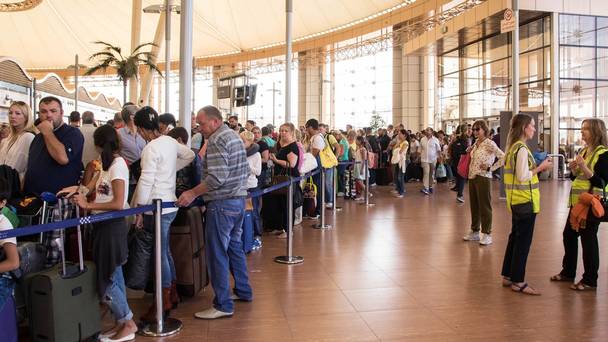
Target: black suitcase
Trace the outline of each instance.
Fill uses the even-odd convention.
[[[27,305],[29,316],[30,340],[47,342],[52,341],[62,342],[81,341],[96,336],[101,330],[99,300],[96,289],[96,274],[95,265],[90,262],[83,262],[81,257],[79,264],[65,264],[65,252],[62,248],[62,262],[47,270],[41,272],[28,275],[25,279]],[[80,226],[77,226],[80,255],[82,256],[82,241],[80,231]]]
[[[170,246],[176,269],[176,279],[177,291],[181,296],[192,297],[199,293],[208,283],[207,268],[204,244],[203,218],[199,207],[192,207],[190,208],[180,208],[176,217],[171,226],[170,233]]]

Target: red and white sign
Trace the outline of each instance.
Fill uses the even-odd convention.
[[[515,29],[516,25],[513,11],[509,8],[507,8],[504,13],[504,18],[501,22],[501,34],[513,31]]]

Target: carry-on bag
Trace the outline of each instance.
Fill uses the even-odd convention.
[[[207,268],[206,263],[204,243],[203,219],[199,207],[193,207],[191,208],[180,208],[177,215],[172,224],[170,231],[170,246],[176,269],[177,277],[176,283],[178,292],[181,296],[192,297],[199,293],[208,283]]]
[[[28,275],[25,280],[30,333],[30,340],[35,342],[40,341],[48,342],[53,341],[61,342],[66,341],[81,341],[97,335],[101,330],[99,300],[96,289],[96,272],[95,265],[90,262],[84,262],[82,258],[82,242],[79,225],[77,226],[79,250],[81,257],[78,264],[66,264],[65,257],[65,250],[61,250],[62,262],[42,272]],[[76,209],[77,218],[80,212]]]

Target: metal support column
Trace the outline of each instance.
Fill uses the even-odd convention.
[[[298,264],[303,262],[304,258],[301,256],[293,256],[293,213],[294,211],[293,204],[294,184],[295,183],[291,182],[288,189],[287,204],[288,216],[287,239],[287,248],[285,256],[278,256],[274,258],[274,262],[285,264]]]
[[[161,253],[161,233],[162,203],[162,199],[154,199],[153,202],[155,206],[155,275],[156,273],[155,281],[156,313],[157,321],[143,326],[138,332],[139,333],[144,336],[159,337],[169,336],[178,333],[182,328],[182,322],[173,318],[163,318],[163,311],[162,284]]]
[[[333,190],[334,188],[333,195],[333,204],[332,209],[334,214],[338,211],[342,211],[342,207],[338,207],[337,204],[338,181],[339,175],[338,166],[337,165],[334,169],[334,174],[333,185],[334,183]]]
[[[293,0],[286,0],[286,52],[285,59],[286,63],[285,74],[285,122],[292,122],[291,109],[291,89],[292,91],[291,82],[292,56],[292,28],[293,6]]]
[[[78,101],[79,73],[79,67],[78,54],[75,55],[74,74],[74,82],[75,86],[74,97],[74,110],[78,112]]]
[[[519,17],[518,0],[512,0],[512,4],[513,16],[515,23],[515,28],[512,32],[512,52],[511,50],[512,58],[511,57],[512,64],[512,92],[511,90],[512,98],[512,111],[513,115],[519,113],[519,45]]]
[[[191,130],[192,96],[193,66],[192,46],[193,42],[193,0],[181,0],[180,35],[180,70],[179,77],[180,81],[179,94],[179,123],[189,134]]]
[[[165,104],[164,108],[166,113],[170,112],[170,64],[171,36],[171,20],[172,0],[165,0],[165,64]]]
[[[369,202],[370,195],[369,172],[369,162],[366,158],[363,163],[365,176],[365,202],[363,203],[362,204],[368,207],[374,206],[375,204]]]

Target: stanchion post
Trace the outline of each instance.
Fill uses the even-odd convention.
[[[293,180],[290,180],[287,199],[287,213],[288,217],[287,238],[286,256],[278,256],[274,258],[275,262],[285,264],[298,264],[304,261],[303,257],[299,256],[293,256],[293,211],[294,213],[293,203],[294,185]]]
[[[326,173],[325,175],[325,170],[322,166],[321,169],[321,185],[320,183],[321,191],[321,203],[316,205],[320,205],[320,223],[318,224],[313,225],[313,228],[318,229],[330,229],[332,225],[327,225],[325,222],[325,184],[326,178],[325,180]]]
[[[144,336],[161,337],[168,336],[178,333],[182,328],[182,322],[173,318],[168,318],[164,319],[163,314],[162,281],[162,276],[161,261],[162,257],[161,246],[162,241],[161,237],[162,213],[162,199],[154,199],[153,202],[155,206],[154,216],[155,214],[155,285],[156,307],[156,322],[144,326],[138,332]]]
[[[372,206],[375,204],[369,203],[370,192],[369,177],[369,163],[368,159],[365,159],[363,165],[364,165],[365,183],[365,201],[364,205],[370,207],[368,206]]]
[[[334,174],[333,185],[334,183],[333,190],[333,205],[332,209],[334,214],[338,211],[341,211],[342,209],[341,207],[337,207],[337,200],[338,184],[339,174],[338,176],[339,171],[338,166],[339,168],[339,163],[334,169]]]

